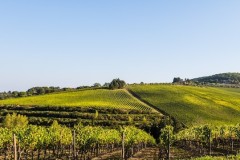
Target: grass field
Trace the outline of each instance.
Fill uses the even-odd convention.
[[[199,124],[233,124],[240,123],[240,89],[219,88],[203,87],[184,86],[168,85],[133,85],[128,87],[142,99],[148,102],[171,115],[175,117],[175,118],[189,126]]]
[[[95,90],[87,90],[72,92],[66,92],[50,94],[37,96],[28,97],[11,99],[2,100],[0,101],[0,105],[9,105],[32,106],[55,106],[60,107],[58,106],[69,107],[89,107],[102,108],[102,107],[106,108],[129,109],[145,110],[149,111],[154,110],[143,103],[136,98],[134,97],[125,90],[113,90],[101,89],[97,89]]]

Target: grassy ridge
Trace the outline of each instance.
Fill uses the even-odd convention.
[[[221,88],[201,87],[185,86],[167,85],[133,85],[128,88],[144,100],[159,108],[164,111],[173,116],[180,121],[188,125],[202,124],[206,123],[213,124],[235,124],[240,122],[240,89],[227,89]]]
[[[130,109],[153,111],[155,111],[134,97],[125,90],[113,90],[101,89],[97,89],[95,90],[87,90],[72,92],[67,92],[57,93],[45,95],[28,97],[2,100],[0,101],[0,105],[10,105],[31,106],[51,106],[78,107],[86,107],[107,108]]]

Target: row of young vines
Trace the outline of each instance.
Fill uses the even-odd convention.
[[[84,126],[80,124],[77,125],[73,128],[69,128],[58,124],[55,120],[50,127],[37,126],[33,125],[21,126],[11,128],[3,127],[0,128],[0,156],[1,154],[0,160],[2,158],[6,160],[14,158],[14,154],[13,135],[17,136],[16,137],[16,144],[17,155],[18,159],[50,159],[54,158],[69,159],[88,159],[99,156],[101,154],[114,151],[115,150],[119,150],[123,148],[122,146],[124,143],[124,154],[126,158],[132,156],[136,152],[143,148],[147,145],[154,145],[155,141],[153,137],[148,134],[144,131],[132,126],[127,126],[122,128],[116,129],[107,129],[102,127],[92,126]]]
[[[172,146],[184,149],[193,153],[197,156],[212,155],[227,155],[231,154],[235,155],[240,152],[240,126],[238,123],[237,125],[219,126],[209,126],[211,125],[196,126],[191,128],[185,129],[175,134],[172,126],[167,126],[161,130],[160,143],[161,147],[161,151],[160,155],[162,155],[166,158],[170,159],[170,152]]]

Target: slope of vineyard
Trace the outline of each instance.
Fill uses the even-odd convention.
[[[112,126],[129,124],[133,123],[136,125],[141,125],[143,120],[145,121],[154,122],[161,119],[162,115],[158,112],[136,98],[124,89],[120,90],[94,89],[86,89],[72,92],[62,92],[43,95],[20,98],[15,98],[3,100],[0,100],[0,124],[8,113],[10,114],[15,113],[28,116],[31,124],[36,124],[47,125],[51,124],[53,120],[57,120],[59,123],[64,124],[70,125],[72,126],[80,121],[84,124],[88,125],[93,123],[97,125]]]
[[[130,109],[147,110],[151,110],[153,109],[149,107],[140,101],[124,90],[113,90],[101,89],[97,89],[95,90],[87,90],[72,92],[66,92],[50,94],[45,95],[28,97],[22,98],[18,98],[2,100],[0,101],[0,105],[9,105],[32,106],[51,106],[76,107],[96,107],[101,108],[101,107],[105,108]]]
[[[239,89],[220,88],[205,87],[181,86],[173,85],[133,85],[128,88],[133,92],[141,99],[148,102],[163,111],[169,114],[187,125],[204,124],[206,123],[211,124],[235,124],[240,122],[240,94]]]

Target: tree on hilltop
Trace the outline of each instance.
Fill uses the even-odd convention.
[[[112,81],[109,86],[109,89],[114,89],[112,90],[117,89],[122,89],[126,86],[126,82],[122,80],[120,80],[119,78],[117,79],[112,80]]]
[[[174,77],[173,82],[174,83],[182,83],[183,81],[184,80],[179,77]]]
[[[94,82],[93,87],[101,87],[101,84],[99,83],[95,83]]]

